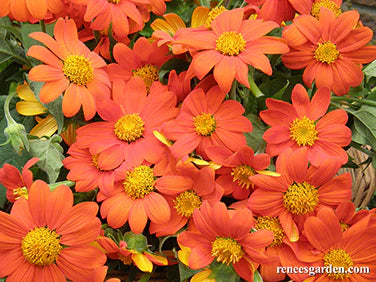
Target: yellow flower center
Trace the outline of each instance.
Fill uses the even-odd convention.
[[[60,236],[54,231],[49,230],[47,227],[36,227],[35,229],[28,232],[26,236],[22,239],[21,248],[23,254],[25,259],[30,263],[39,266],[46,266],[51,264],[55,262],[58,257],[60,252],[63,247],[60,243]]]
[[[17,197],[15,199],[17,200],[22,197],[26,198],[27,200],[28,198],[28,191],[26,187],[20,187],[13,190],[13,195]]]
[[[181,193],[173,200],[174,206],[177,211],[178,214],[187,218],[191,217],[193,213],[196,208],[200,208],[202,204],[202,200],[201,200],[200,196],[198,196],[196,192],[192,190],[188,190]]]
[[[248,189],[252,185],[253,187],[253,183],[249,180],[249,176],[251,176],[255,175],[255,171],[250,167],[246,165],[242,165],[237,167],[232,170],[231,174],[233,177],[233,182],[237,182],[237,184],[243,188]]]
[[[353,266],[353,262],[351,257],[345,250],[338,248],[339,249],[334,249],[330,251],[326,254],[325,255],[323,259],[324,261],[324,266],[329,267],[331,264],[332,268],[332,269],[341,267],[342,269],[346,271],[349,267]],[[334,280],[342,280],[350,277],[350,273],[344,273],[341,271],[342,273],[327,273],[328,277]]]
[[[214,133],[214,132],[216,128],[216,121],[213,115],[205,113],[202,113],[202,114],[193,118],[193,120],[196,132],[201,135],[204,136],[209,136]]]
[[[317,20],[318,18],[319,20],[321,7],[324,7],[333,11],[337,17],[342,13],[340,8],[334,1],[328,0],[317,0],[312,4],[311,15],[314,16]]]
[[[338,57],[340,53],[337,49],[335,44],[329,41],[322,43],[318,43],[318,45],[315,51],[314,52],[314,58],[318,61],[324,63],[331,64],[335,62]]]
[[[144,124],[145,124],[141,117],[140,117],[137,112],[132,114],[128,114],[122,117],[115,123],[114,128],[114,132],[117,137],[121,140],[130,143],[137,140],[138,139],[142,136],[144,129]]]
[[[128,196],[134,199],[144,198],[148,194],[154,190],[155,177],[154,176],[153,169],[148,166],[144,165],[139,165],[141,166],[136,167],[132,170],[127,171],[126,178],[123,183],[124,190]]]
[[[273,242],[269,245],[269,247],[280,246],[283,244],[283,240],[286,236],[284,231],[282,227],[281,226],[279,219],[277,217],[261,216],[256,218],[255,229],[260,230],[264,229],[269,230],[273,232],[274,238]]]
[[[349,227],[349,225],[343,222],[340,222],[340,225],[343,232],[347,230]]]
[[[307,145],[312,146],[317,139],[318,141],[318,132],[315,125],[314,121],[309,119],[305,116],[301,119],[297,118],[290,124],[290,138],[295,141],[296,141],[297,145],[301,146],[305,146]]]
[[[92,165],[97,169],[100,171],[101,171],[103,170],[99,167],[98,162],[98,156],[99,156],[98,154],[94,154],[93,156],[92,154]]]
[[[118,254],[119,258],[123,263],[125,265],[131,265],[133,261],[132,258],[132,256],[131,255],[125,256],[121,254]]]
[[[246,46],[246,42],[243,37],[242,34],[232,31],[228,32],[224,32],[217,38],[216,43],[216,50],[227,56],[235,56],[239,55],[242,51],[244,51]]]
[[[227,10],[224,6],[219,6],[214,8],[209,11],[207,18],[204,25],[207,28],[211,28],[211,22],[218,16],[222,13]]]
[[[287,191],[284,195],[283,200],[284,207],[293,214],[298,215],[303,215],[313,211],[317,205],[319,201],[319,197],[317,189],[313,186],[306,182],[301,183],[295,183],[290,186]]]
[[[93,67],[91,66],[91,62],[83,56],[75,55],[71,55],[63,61],[63,66],[62,70],[64,74],[69,80],[69,81],[73,83],[81,86],[85,86],[92,81],[94,77],[93,72]]]
[[[218,236],[214,242],[212,242],[212,250],[211,252],[212,256],[216,257],[217,261],[229,265],[230,263],[234,263],[233,264],[237,262],[243,257],[244,253],[241,246],[238,242],[231,238],[219,237]]]
[[[153,82],[159,80],[158,69],[157,67],[149,64],[132,71],[134,76],[137,76],[143,79],[144,81],[144,83],[148,90],[149,90]]]

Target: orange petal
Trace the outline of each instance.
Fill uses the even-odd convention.
[[[145,211],[144,202],[142,199],[136,199],[138,200],[134,200],[134,203],[132,208],[130,211],[129,215],[129,219],[128,219],[131,230],[135,233],[141,233],[144,229],[146,225],[148,218]]]

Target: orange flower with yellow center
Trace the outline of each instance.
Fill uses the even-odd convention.
[[[355,10],[342,13],[337,9],[338,1],[320,0],[314,2],[312,6],[312,15],[305,15],[295,18],[292,25],[286,27],[283,32],[283,37],[287,42],[291,49],[289,53],[282,55],[282,60],[286,67],[293,69],[304,69],[303,78],[304,83],[310,88],[315,81],[316,87],[327,87],[337,95],[341,96],[346,94],[351,88],[357,86],[363,81],[363,73],[360,65],[368,63],[376,59],[376,46],[370,46],[366,45],[372,40],[373,31],[367,27],[356,27],[359,21],[359,13]]]
[[[308,151],[309,161],[314,165],[319,165],[328,158],[338,158],[343,164],[347,162],[347,153],[341,148],[350,144],[351,138],[351,131],[346,125],[347,119],[347,115],[345,111],[340,109],[325,114],[330,104],[330,91],[326,88],[319,88],[310,101],[306,90],[302,85],[298,84],[294,88],[291,95],[292,105],[286,102],[273,99],[267,99],[266,102],[268,109],[260,112],[260,116],[265,122],[271,126],[264,134],[263,138],[267,143],[266,152],[272,155],[278,155],[288,148],[296,150],[304,146]]]
[[[101,58],[95,52],[91,52],[78,38],[77,28],[73,20],[64,20],[60,17],[54,28],[55,39],[42,32],[35,32],[29,35],[32,38],[43,43],[46,47],[35,45],[28,50],[28,55],[39,60],[46,64],[36,66],[31,69],[29,73],[29,78],[34,81],[45,82],[40,91],[39,95],[41,102],[46,103],[53,101],[62,94],[64,93],[62,107],[62,111],[66,117],[71,117],[78,113],[82,105],[85,119],[89,120],[96,114],[97,108],[96,103],[97,99],[101,99],[108,98],[110,94],[110,82],[106,73],[103,69],[106,65],[105,61]]]

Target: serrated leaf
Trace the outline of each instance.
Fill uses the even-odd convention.
[[[248,114],[246,117],[252,122],[253,130],[249,133],[245,133],[247,144],[249,146],[253,149],[255,153],[258,152],[263,152],[266,145],[265,141],[263,139],[263,135],[266,129],[260,118],[259,119],[257,115],[252,114]]]
[[[28,79],[27,75],[24,76],[26,76],[26,80],[28,83],[31,89],[36,95],[37,100],[46,107],[51,114],[52,114],[56,121],[58,126],[58,134],[60,134],[63,128],[64,124],[64,116],[62,110],[62,96],[59,96],[58,98],[51,102],[47,104],[40,102],[40,100],[39,96],[40,90],[44,83],[40,82],[35,82]]]
[[[41,160],[36,164],[39,168],[47,173],[50,183],[54,183],[58,177],[60,172],[61,167],[63,166],[62,162],[63,158],[64,160],[63,149],[60,144],[62,142],[62,138],[58,135],[54,134],[51,138],[47,139],[36,139],[30,140],[30,153],[33,157],[37,157]]]

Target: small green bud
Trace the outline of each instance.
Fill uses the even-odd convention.
[[[4,129],[4,133],[7,138],[7,140],[6,144],[10,142],[13,148],[17,153],[21,154],[22,150],[26,148],[26,150],[29,150],[29,142],[25,128],[22,124],[14,123],[10,123],[7,128]]]

